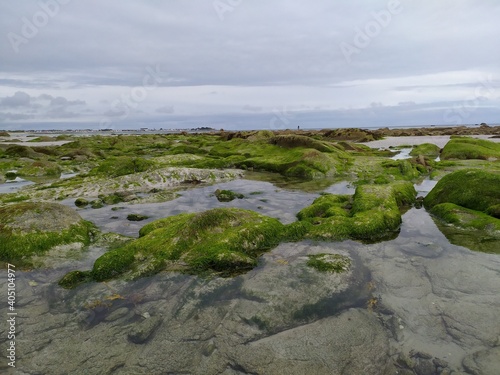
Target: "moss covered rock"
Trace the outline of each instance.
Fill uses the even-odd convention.
[[[18,172],[19,175],[28,177],[59,176],[61,173],[61,169],[59,165],[55,163],[43,160],[39,160],[41,161],[36,161],[31,164],[20,169]]]
[[[88,271],[81,271],[75,270],[77,271],[72,271],[66,274],[58,283],[60,286],[66,289],[71,289],[81,284],[91,280],[91,273]]]
[[[424,201],[425,208],[430,208],[442,203],[452,203],[472,210],[495,213],[496,211],[496,206],[500,204],[500,174],[484,171],[477,169],[467,169],[451,173],[443,177],[426,197]]]
[[[439,156],[440,150],[441,150],[437,145],[429,143],[425,143],[418,145],[414,146],[410,153],[411,156],[417,156],[421,155],[429,157],[435,157]]]
[[[385,185],[364,185],[358,186],[354,196],[326,194],[316,199],[311,206],[305,208],[298,213],[297,218],[310,224],[304,237],[308,238],[340,240],[348,238],[369,241],[390,237],[398,229],[401,222],[400,206],[412,205],[415,201],[416,191],[411,183],[403,181]]]
[[[424,204],[431,214],[439,220],[438,226],[451,242],[477,251],[500,252],[498,244],[500,240],[500,174],[477,170],[461,170],[447,175],[442,178],[424,200]]]
[[[74,203],[76,207],[82,208],[88,206],[90,202],[87,199],[83,198],[77,198]]]
[[[52,248],[58,245],[73,243],[89,244],[94,228],[93,224],[83,220],[75,211],[68,207],[53,203],[20,203],[6,206],[0,208],[0,259],[14,264],[29,265],[31,256],[36,255],[42,255]]]
[[[110,251],[97,259],[92,270],[93,280],[102,281],[126,273],[133,278],[156,273],[164,269],[179,270],[194,273],[215,272],[223,276],[232,275],[253,268],[257,263],[257,259],[263,252],[276,246],[280,242],[284,227],[277,219],[267,217],[251,211],[232,208],[220,208],[194,214],[182,214],[155,221],[143,227],[140,232],[140,238],[122,247]]]
[[[141,221],[145,220],[149,218],[148,216],[134,213],[127,215],[127,220],[132,221]]]
[[[470,159],[493,160],[500,159],[500,143],[480,139],[465,137],[453,137],[445,146],[441,154],[441,159],[445,160],[448,159]]]
[[[225,190],[217,189],[214,194],[219,202],[229,202],[235,199],[240,199],[244,198],[244,194],[236,193],[230,190]]]
[[[327,272],[338,273],[345,272],[350,269],[351,262],[350,258],[346,256],[339,254],[333,254],[324,253],[320,254],[308,255],[309,259],[307,265],[321,272]]]

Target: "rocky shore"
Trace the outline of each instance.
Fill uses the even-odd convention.
[[[0,261],[18,266],[16,307],[19,311],[18,360],[20,374],[133,374],[319,374],[496,375],[500,334],[498,311],[500,220],[500,143],[468,136],[471,131],[493,137],[499,128],[483,125],[473,128],[378,130],[342,129],[315,131],[264,131],[74,138],[59,146],[0,145],[0,175],[14,187],[18,179],[32,179],[32,185],[0,196]],[[366,146],[388,135],[408,139],[418,135],[426,142],[383,150]],[[7,326],[0,325],[0,345],[7,345]],[[447,137],[442,146],[427,142],[434,136]],[[6,269],[0,269],[0,287],[7,288]],[[0,372],[9,371],[5,363],[0,363]]]

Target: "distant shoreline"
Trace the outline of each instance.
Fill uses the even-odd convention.
[[[178,134],[184,132],[193,134],[200,133],[205,134],[225,132],[234,133],[252,132],[257,131],[267,130],[279,133],[287,132],[306,133],[345,132],[359,131],[386,136],[407,136],[430,135],[500,135],[500,125],[488,125],[483,123],[481,124],[449,125],[425,125],[419,126],[407,125],[380,127],[362,127],[330,128],[305,128],[273,129],[266,128],[246,129],[217,129],[209,127],[204,127],[184,129],[151,129],[147,128],[133,129],[66,129],[62,130],[56,129],[42,129],[4,130],[0,129],[0,133],[19,134],[26,133],[40,135],[48,134],[52,135],[67,134],[87,135],[88,134],[97,135],[132,134]]]

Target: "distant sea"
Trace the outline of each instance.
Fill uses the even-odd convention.
[[[463,124],[459,125],[441,124],[401,125],[373,126],[340,126],[324,127],[290,126],[271,127],[267,126],[261,126],[240,128],[236,127],[209,127],[212,129],[188,128],[180,128],[176,129],[168,128],[158,128],[145,126],[140,128],[131,128],[123,129],[118,127],[114,128],[107,128],[101,129],[80,127],[82,126],[72,128],[70,127],[65,128],[60,125],[56,128],[44,128],[39,125],[33,128],[25,125],[20,129],[11,126],[7,127],[0,127],[0,131],[3,130],[10,132],[31,132],[39,134],[48,133],[54,134],[73,133],[89,134],[91,133],[110,134],[114,133],[121,134],[164,134],[182,132],[200,132],[224,130],[229,131],[273,130],[296,130],[300,127],[300,130],[318,130],[329,129],[352,128],[358,128],[368,130],[375,130],[384,128],[395,129],[415,128],[452,127],[466,126],[471,128],[480,126],[480,124]],[[500,124],[487,124],[490,126],[500,126]]]

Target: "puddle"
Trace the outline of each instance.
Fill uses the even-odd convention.
[[[403,148],[397,151],[397,154],[390,158],[390,159],[394,160],[398,160],[409,159],[413,157],[409,155],[412,150],[412,148]]]
[[[26,186],[32,185],[36,183],[34,182],[23,179],[19,177],[16,177],[16,178],[12,180],[8,180],[4,183],[0,185],[0,194],[4,194],[13,193]]]
[[[90,268],[93,262],[105,249],[92,247],[84,255],[62,262],[57,269],[40,269],[17,273],[17,306],[24,319],[19,324],[18,369],[26,373],[90,373],[176,373],[211,374],[235,372],[277,374],[292,363],[304,363],[309,373],[328,374],[337,372],[333,367],[320,367],[326,364],[346,366],[367,360],[375,366],[380,361],[388,361],[391,353],[421,351],[448,362],[451,370],[463,372],[462,361],[476,352],[493,350],[500,335],[500,276],[500,256],[474,252],[450,242],[425,210],[412,208],[404,214],[400,234],[393,240],[372,244],[349,241],[328,243],[311,241],[284,243],[262,256],[257,267],[245,274],[232,278],[203,278],[166,272],[134,281],[115,281],[85,284],[69,292],[57,286],[57,281],[68,270]],[[294,222],[296,212],[313,202],[319,193],[301,191],[284,182],[278,186],[267,181],[245,179],[181,191],[182,196],[169,202],[150,204],[120,204],[99,209],[78,209],[81,216],[96,223],[102,230],[136,236],[141,227],[152,220],[184,212],[197,212],[216,207],[236,207],[250,209],[280,219],[283,223]],[[306,265],[309,254],[339,253],[352,255],[353,265],[351,272],[345,275],[320,273]],[[243,194],[246,198],[220,203],[213,194],[216,189],[228,189]],[[350,194],[355,190],[348,183],[337,181],[319,190],[339,194]],[[432,189],[435,181],[425,180],[415,186],[421,196]],[[131,341],[131,332],[138,328],[149,335],[139,344]],[[140,222],[128,222],[125,217],[130,213],[146,214],[150,219]],[[6,288],[6,270],[0,270],[0,288]],[[62,203],[75,207],[72,199]]]
[[[417,192],[417,196],[421,196],[425,197],[436,185],[438,181],[436,180],[432,180],[426,179],[419,183],[414,185],[415,189]]]

